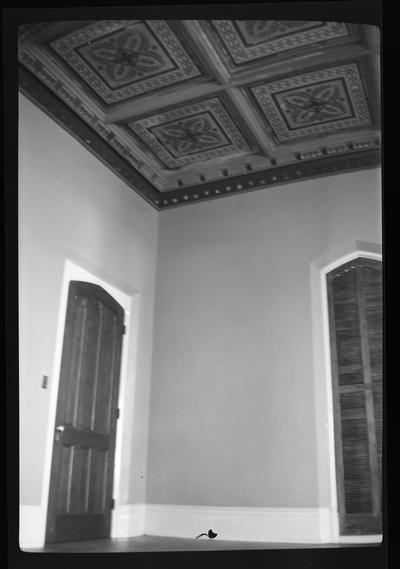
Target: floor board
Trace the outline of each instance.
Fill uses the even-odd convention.
[[[39,553],[77,552],[98,553],[174,551],[234,550],[300,549],[335,548],[349,546],[342,544],[298,544],[257,542],[232,541],[222,540],[217,538],[213,539],[206,538],[194,539],[144,535],[130,538],[100,539],[96,540],[52,544],[39,549],[25,549],[23,551]],[[361,545],[366,548],[366,543]],[[370,544],[372,548],[376,544]]]

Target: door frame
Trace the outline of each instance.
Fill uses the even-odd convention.
[[[347,536],[340,535],[337,488],[335,442],[335,431],[333,401],[333,379],[332,374],[327,281],[326,274],[345,263],[359,257],[363,257],[382,261],[381,246],[373,243],[357,242],[347,248],[347,253],[343,250],[321,257],[311,264],[311,289],[313,336],[315,399],[317,434],[322,433],[317,444],[318,454],[319,485],[323,486],[325,481],[328,477],[329,511],[328,519],[321,520],[321,541],[339,543],[380,543],[383,535]],[[328,465],[322,464],[321,457],[323,447],[328,448]],[[319,407],[323,401],[323,409]],[[319,496],[320,500],[327,498]],[[326,429],[321,429],[322,424]]]
[[[127,289],[110,276],[80,260],[79,264],[66,258],[64,265],[60,296],[52,373],[50,384],[49,407],[42,487],[41,516],[41,526],[42,546],[45,543],[47,516],[54,437],[54,432],[60,375],[62,353],[69,286],[71,280],[80,280],[99,285],[115,299],[124,308],[126,332],[123,337],[122,346],[118,406],[120,410],[120,416],[117,422],[115,448],[113,490],[113,497],[117,506],[122,491],[121,486],[122,457],[130,454],[130,449],[123,449],[123,431],[131,431],[133,423],[133,407],[130,413],[124,413],[124,406],[128,393],[134,391],[136,362],[132,371],[129,384],[127,380],[128,364],[128,357],[130,350],[130,337],[136,343],[138,329],[140,294],[132,289],[126,292],[120,289]],[[136,360],[137,349],[133,349],[133,356]],[[112,518],[111,537],[113,534],[113,520]]]

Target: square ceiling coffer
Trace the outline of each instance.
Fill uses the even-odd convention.
[[[151,150],[167,167],[172,168],[180,167],[201,160],[207,160],[223,156],[230,156],[248,152],[250,148],[246,140],[238,129],[219,98],[212,98],[166,111],[162,113],[131,122],[128,126]]]
[[[200,69],[195,65],[167,22],[159,20],[127,22],[121,21],[97,22],[53,41],[50,45],[93,90],[107,103],[114,103],[179,83],[201,75]]]
[[[271,126],[278,142],[290,142],[291,140],[339,132],[345,129],[362,127],[371,125],[371,118],[357,63],[324,69],[309,73],[298,75],[252,87],[251,90],[263,114]]]

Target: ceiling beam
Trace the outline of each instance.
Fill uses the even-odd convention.
[[[218,51],[210,40],[204,29],[204,22],[196,20],[184,20],[183,22],[190,35],[191,41],[197,52],[206,64],[212,71],[212,73],[221,84],[229,83],[231,78],[230,73]]]
[[[243,85],[256,82],[258,83],[264,80],[272,81],[276,78],[288,75],[294,75],[306,73],[308,68],[317,67],[334,63],[335,65],[352,60],[356,60],[368,56],[370,52],[366,47],[359,45],[347,45],[331,49],[321,49],[313,52],[298,54],[300,55],[293,54],[290,59],[272,58],[269,62],[264,59],[257,64],[253,63],[253,68],[234,73],[230,82],[231,85],[239,87]]]
[[[123,122],[145,114],[160,110],[164,107],[177,104],[210,95],[211,96],[226,89],[225,85],[219,85],[215,83],[207,82],[194,85],[184,88],[180,86],[162,93],[158,94],[153,93],[145,98],[141,98],[140,100],[130,101],[113,106],[105,115],[104,119],[107,124],[112,123]]]

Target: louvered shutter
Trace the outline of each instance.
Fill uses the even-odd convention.
[[[381,261],[359,258],[339,267],[327,275],[335,421],[335,439],[340,529],[342,535],[380,533],[382,529],[381,517],[382,403],[382,280]]]

